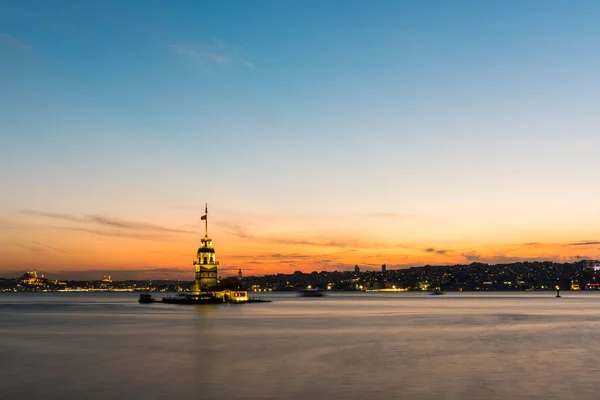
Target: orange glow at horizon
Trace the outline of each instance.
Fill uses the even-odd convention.
[[[597,258],[599,243],[590,239],[592,232],[577,231],[566,237],[552,231],[518,235],[482,229],[478,235],[469,235],[467,231],[452,230],[452,224],[435,221],[436,230],[419,220],[410,218],[363,218],[358,225],[355,219],[335,216],[310,219],[299,216],[279,216],[277,220],[269,219],[263,224],[261,216],[244,220],[235,214],[229,220],[218,215],[209,221],[209,235],[214,241],[221,276],[232,276],[241,268],[245,276],[280,273],[344,270],[351,270],[356,264],[363,270],[376,270],[384,263],[391,269],[425,265],[469,264],[473,262],[502,263],[524,260],[574,261],[578,256]],[[11,235],[1,243],[0,272],[36,269],[49,274],[67,275],[72,272],[89,270],[111,271],[114,279],[119,279],[119,271],[140,271],[140,276],[150,276],[154,279],[192,279],[192,263],[204,229],[203,224],[186,224],[184,219],[174,219],[172,225],[164,220],[152,224],[97,217],[86,219],[41,214],[30,216],[19,216],[6,220]],[[278,230],[278,226],[288,227],[286,231]]]

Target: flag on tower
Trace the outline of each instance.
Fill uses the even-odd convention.
[[[201,220],[206,220],[207,216],[208,215],[203,215],[201,218]]]

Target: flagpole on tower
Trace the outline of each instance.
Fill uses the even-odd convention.
[[[207,213],[208,215],[207,208],[207,203],[205,203],[205,234],[207,238],[208,234],[207,221]]]

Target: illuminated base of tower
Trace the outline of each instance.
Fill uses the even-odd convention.
[[[212,288],[218,284],[218,280],[215,278],[203,278],[199,280],[198,279],[190,285],[190,294],[196,295],[201,293],[210,292]]]

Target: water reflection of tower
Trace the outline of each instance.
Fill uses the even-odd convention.
[[[190,292],[193,294],[197,294],[217,284],[217,269],[218,263],[216,260],[215,250],[213,247],[212,241],[208,236],[208,230],[207,219],[208,213],[206,204],[205,209],[205,213],[200,219],[205,221],[205,235],[201,240],[201,245],[198,250],[196,259],[193,264],[195,268],[195,281],[191,288]]]

